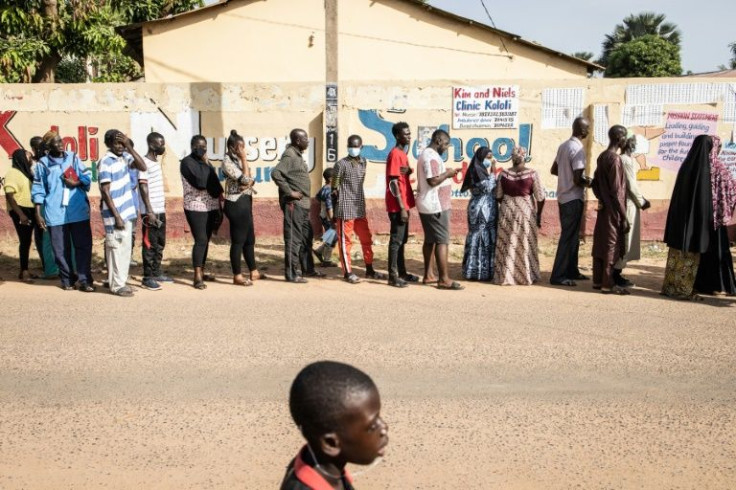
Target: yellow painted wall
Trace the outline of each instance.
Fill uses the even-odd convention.
[[[502,47],[499,36],[483,28],[466,24],[437,14],[432,10],[401,0],[354,0],[339,3],[339,68],[341,81],[432,80],[474,80],[523,78],[528,80],[586,78],[587,72],[584,66],[521,44],[505,38],[506,50]]]
[[[146,81],[151,83],[162,82],[172,83],[213,81],[239,83],[293,81],[324,81],[325,68],[324,45],[324,13],[322,0],[276,1],[253,0],[232,2],[223,6],[217,6],[169,20],[146,24],[143,28],[143,43]]]
[[[323,0],[239,0],[172,19],[145,24],[142,29],[146,81],[150,83],[178,83],[213,81],[234,83],[249,82],[309,82],[325,80],[325,13]],[[501,47],[500,38],[486,29],[449,19],[417,5],[401,0],[352,0],[339,2],[339,79],[344,81],[432,80],[532,79],[554,79],[587,78],[585,65],[505,39],[508,52]]]

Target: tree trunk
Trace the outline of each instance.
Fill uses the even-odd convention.
[[[42,59],[32,79],[32,83],[55,83],[55,70],[62,58],[58,53],[53,52]]]
[[[56,52],[53,52],[43,57],[32,79],[32,83],[54,83],[55,79],[55,70],[61,60],[61,56]],[[58,0],[43,0],[43,15],[45,18],[48,26],[52,29],[56,29],[59,23]]]

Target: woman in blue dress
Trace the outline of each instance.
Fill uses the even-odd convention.
[[[466,238],[462,268],[465,280],[489,281],[493,279],[494,269],[496,238],[497,205],[495,197],[496,178],[495,173],[495,162],[488,147],[480,147],[476,152],[468,168],[462,185],[461,192],[471,191],[471,197],[467,208],[468,218],[468,234]]]

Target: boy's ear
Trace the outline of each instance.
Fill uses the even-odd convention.
[[[321,436],[319,441],[320,445],[321,452],[327,456],[334,458],[338,457],[341,452],[341,442],[338,434],[334,432],[330,432],[325,434]]]

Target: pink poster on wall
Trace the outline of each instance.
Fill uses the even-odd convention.
[[[659,146],[656,157],[652,159],[652,163],[659,167],[673,171],[677,171],[688,153],[695,137],[702,134],[717,134],[718,113],[686,112],[668,112],[664,132],[660,137]]]

